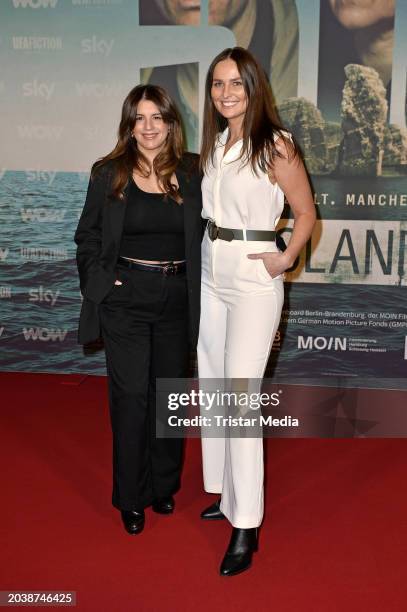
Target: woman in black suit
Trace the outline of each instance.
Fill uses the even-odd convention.
[[[196,155],[184,153],[179,113],[165,90],[151,84],[133,88],[124,101],[117,143],[113,151],[94,164],[84,207],[75,236],[78,266],[83,302],[79,327],[79,342],[86,344],[102,335],[105,344],[113,441],[113,505],[120,510],[125,528],[130,534],[140,533],[144,526],[144,509],[150,505],[157,513],[168,514],[174,510],[173,495],[179,486],[182,456],[182,439],[155,438],[155,395],[157,378],[187,378],[190,348],[195,346],[198,332],[200,284],[200,245],[202,232],[200,179]]]

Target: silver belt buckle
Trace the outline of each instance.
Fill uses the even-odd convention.
[[[173,263],[169,263],[171,264],[166,264],[163,268],[163,273],[164,275],[168,275],[175,274],[177,270],[177,265]]]

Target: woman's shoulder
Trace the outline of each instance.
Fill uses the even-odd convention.
[[[274,146],[280,156],[286,158],[291,159],[297,156],[297,147],[295,141],[291,132],[284,128],[280,128],[273,132]]]
[[[116,165],[116,161],[112,159],[107,160],[103,162],[100,158],[99,160],[95,161],[91,169],[91,176],[93,180],[106,181],[110,179],[115,170]]]
[[[293,137],[291,133],[287,129],[283,128],[279,128],[278,130],[274,130],[273,135],[274,141],[275,143],[279,140],[285,141],[286,140],[293,142]]]

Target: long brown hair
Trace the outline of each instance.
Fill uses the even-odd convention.
[[[141,175],[147,178],[153,171],[157,176],[158,182],[163,188],[165,193],[181,204],[182,199],[177,186],[171,183],[171,178],[184,151],[184,145],[180,115],[174,103],[168,94],[163,88],[153,85],[138,85],[130,91],[123,103],[121,119],[118,131],[118,140],[114,149],[107,155],[97,161],[92,170],[92,177],[104,165],[111,160],[115,162],[112,180],[110,197],[124,199],[124,192],[134,169]],[[139,151],[136,140],[131,136],[136,120],[138,103],[142,100],[152,101],[158,108],[164,121],[169,127],[168,137],[162,149],[154,159],[152,166],[145,156]]]
[[[243,144],[240,157],[243,163],[249,162],[256,175],[259,168],[262,172],[269,173],[272,169],[274,157],[282,155],[275,146],[274,135],[278,135],[285,143],[289,159],[298,156],[298,148],[284,134],[276,112],[270,87],[263,70],[253,55],[242,47],[226,48],[214,58],[210,66],[206,77],[203,131],[200,162],[201,170],[206,171],[209,162],[213,162],[213,158],[219,132],[223,131],[229,123],[217,110],[212,102],[211,91],[214,71],[217,64],[225,59],[232,59],[236,63],[247,97],[247,107],[243,121]]]

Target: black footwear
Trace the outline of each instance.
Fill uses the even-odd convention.
[[[155,500],[152,505],[152,510],[157,513],[162,514],[169,514],[173,513],[175,505],[174,497],[169,496],[168,497]]]
[[[121,515],[125,529],[129,534],[134,535],[141,533],[144,527],[145,521],[145,515],[144,510],[140,511],[133,511],[121,510]]]
[[[221,512],[220,508],[220,504],[221,500],[219,498],[219,500],[201,512],[201,516],[200,514],[201,519],[210,520],[218,520],[225,519],[225,515]]]
[[[231,539],[220,568],[220,574],[224,576],[232,576],[247,570],[251,565],[253,552],[257,550],[257,528],[242,529],[240,528],[233,528]]]

